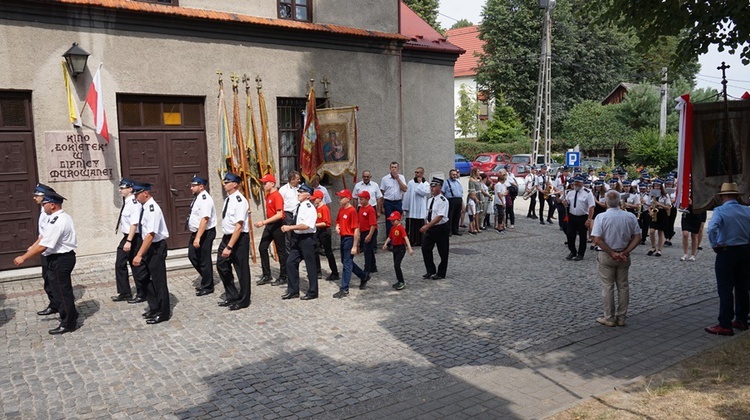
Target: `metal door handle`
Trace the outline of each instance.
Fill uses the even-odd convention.
[[[178,190],[174,188],[170,187],[170,191],[172,195],[177,196],[178,194]]]

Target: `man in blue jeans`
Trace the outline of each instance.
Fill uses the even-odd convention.
[[[341,298],[348,297],[349,293],[349,286],[352,273],[356,275],[361,279],[360,288],[363,289],[370,278],[370,275],[359,268],[352,260],[352,256],[357,253],[360,233],[359,228],[357,210],[351,205],[352,193],[347,189],[335,193],[339,198],[341,206],[337,215],[335,231],[341,236],[340,242],[341,258],[343,267],[342,271],[340,291],[333,295],[334,298]]]
[[[381,214],[388,216],[394,211],[403,212],[402,206],[404,193],[407,191],[407,184],[404,176],[399,173],[399,164],[395,161],[390,163],[389,174],[383,177],[381,180],[380,188],[382,193],[382,199],[383,203],[380,207]],[[390,232],[392,224],[386,217],[385,227],[387,232]],[[372,245],[377,248],[377,243]]]

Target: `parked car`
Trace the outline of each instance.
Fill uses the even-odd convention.
[[[532,154],[517,154],[513,155],[510,161],[512,163],[519,163],[523,164],[530,165]],[[545,164],[544,155],[540,154],[541,155],[537,155],[537,165]]]
[[[510,155],[506,153],[480,153],[475,159],[472,163],[472,168],[479,168],[483,172],[487,172],[491,170],[500,163],[509,163],[511,159]]]
[[[610,159],[607,157],[587,157],[581,159],[581,167],[587,169],[588,167],[592,167],[598,171],[601,168],[609,164]]]
[[[523,195],[525,188],[525,183],[524,179],[530,172],[530,166],[522,164],[509,164],[510,168],[508,172],[513,174],[516,178],[518,185],[519,195]],[[493,187],[497,183],[498,179],[498,174],[501,169],[504,169],[505,164],[498,164],[490,171],[486,172],[487,175],[492,182]]]
[[[472,167],[472,162],[464,156],[460,154],[454,154],[454,168],[458,170],[461,176],[469,175]]]

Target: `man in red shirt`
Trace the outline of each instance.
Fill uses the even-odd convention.
[[[275,177],[271,174],[267,174],[260,179],[265,194],[266,214],[267,219],[255,223],[254,226],[258,228],[265,226],[259,245],[259,253],[261,258],[262,272],[262,278],[255,284],[262,285],[272,283],[273,279],[271,275],[270,260],[268,252],[269,246],[272,240],[275,244],[276,251],[279,257],[280,275],[280,280],[287,278],[286,268],[287,254],[287,250],[285,244],[285,236],[280,227],[284,224],[284,205],[283,198],[275,186],[276,182]]]
[[[324,202],[324,196],[323,192],[319,190],[315,190],[312,195],[312,199],[313,203],[316,207],[317,212],[316,231],[316,241],[321,244],[325,252],[331,274],[325,279],[329,281],[340,280],[338,270],[332,248],[330,228],[331,224],[330,211],[328,207]],[[322,278],[320,260],[320,256],[316,252],[316,258],[318,278]]]
[[[397,283],[393,284],[392,287],[397,290],[402,290],[406,287],[401,267],[401,263],[405,255],[406,249],[408,247],[409,254],[413,256],[413,251],[405,228],[401,223],[401,215],[399,211],[393,211],[387,219],[393,223],[387,239],[383,247],[384,251],[388,247],[389,243],[392,247],[394,267],[397,279]]]
[[[352,193],[347,189],[335,193],[338,197],[341,206],[338,212],[336,220],[336,232],[341,236],[340,243],[341,258],[343,267],[340,291],[333,295],[334,298],[343,298],[349,296],[349,286],[352,273],[358,276],[361,280],[361,288],[370,278],[370,274],[363,271],[354,263],[352,258],[357,252],[357,245],[359,241],[360,233],[358,217],[356,209],[351,205]]]
[[[378,233],[377,224],[377,213],[374,207],[369,204],[370,194],[367,190],[358,194],[360,206],[358,212],[359,216],[360,238],[359,246],[364,254],[364,271],[368,273],[373,273],[377,271],[375,256],[375,250]],[[360,289],[364,289],[364,286],[360,286]]]

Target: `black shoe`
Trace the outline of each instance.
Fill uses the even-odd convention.
[[[551,219],[548,218],[547,221],[548,224],[552,224],[553,223]]]
[[[537,220],[538,218],[535,214],[531,216],[532,220]]]
[[[48,307],[41,311],[36,312],[38,313],[36,314],[40,316],[45,316],[55,314],[59,311],[50,307]]]
[[[211,290],[202,289],[196,292],[196,296],[203,296],[208,295],[213,293],[215,291]]]
[[[459,232],[454,232],[453,234],[457,236],[461,236],[463,235]]]
[[[367,271],[365,278],[361,280],[359,287],[360,290],[364,290],[366,287],[367,282],[371,279],[371,274],[368,272]]]
[[[287,278],[285,277],[280,277],[279,279],[269,284],[272,286],[283,286],[287,285]]]
[[[169,318],[160,314],[152,318],[146,320],[146,324],[152,325],[167,321],[169,320]]]
[[[543,225],[545,225],[545,222],[542,220],[540,220],[540,224]]]
[[[131,299],[132,297],[132,295],[131,294],[121,293],[119,294],[111,297],[111,300],[115,302],[126,301]]]
[[[137,296],[133,298],[128,300],[127,302],[130,304],[135,304],[145,302],[146,300],[145,298],[140,296]]]
[[[69,328],[62,325],[61,325],[56,328],[48,331],[50,335],[58,335],[75,331],[76,327]]]
[[[298,298],[300,297],[299,293],[287,293],[283,295],[282,295],[281,299],[284,300],[286,300]]]
[[[568,256],[567,255],[566,260],[570,260],[569,261],[574,259],[574,256],[575,258],[577,254],[574,252],[570,252]]]
[[[256,283],[258,286],[272,283],[273,279],[270,275],[263,275],[260,280],[259,279]]]
[[[664,245],[672,247],[670,246],[673,246],[672,242],[668,240],[666,241],[665,241]]]
[[[638,244],[643,245],[647,244],[646,243],[646,242],[647,241],[643,240]]]
[[[583,255],[577,255],[571,260],[576,261],[580,261],[584,259]]]
[[[319,295],[315,294],[306,294],[302,296],[301,295],[300,300],[310,300],[317,299]]]
[[[349,293],[350,292],[346,291],[340,290],[340,291],[334,294],[333,297],[334,298],[343,298],[348,297]]]
[[[218,303],[218,306],[223,307],[225,307],[230,306],[236,302],[236,299],[227,299]]]
[[[333,281],[340,280],[340,277],[338,273],[332,273],[328,276],[327,276],[325,280],[329,281]]]
[[[369,269],[369,273],[377,273],[378,271],[378,269],[376,268],[374,268],[370,270]]]
[[[246,305],[241,305],[239,303],[235,303],[228,307],[230,311],[234,311],[242,309],[249,307],[249,305],[245,306]]]
[[[433,273],[427,273],[422,276],[423,279],[429,279],[435,274]]]
[[[318,280],[321,280],[323,277],[322,273],[318,272],[317,277]]]
[[[590,250],[594,250],[595,248],[595,246],[594,245],[590,245]]]
[[[148,310],[142,313],[142,317],[148,319],[153,318],[160,314],[161,313],[157,310]]]
[[[432,280],[436,280],[445,279],[445,276],[437,274],[435,274],[430,277]]]
[[[528,214],[527,214],[526,218],[532,218],[532,215]]]

